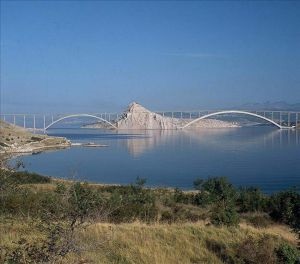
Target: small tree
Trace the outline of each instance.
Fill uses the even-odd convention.
[[[237,197],[237,193],[235,189],[232,184],[228,182],[227,178],[223,177],[216,177],[205,180],[199,179],[193,182],[196,189],[200,191],[196,197],[196,201],[201,205],[205,206],[209,205],[211,209],[211,221],[213,224],[220,225],[222,224],[227,225],[236,225],[238,222],[238,215],[235,206],[235,202]]]

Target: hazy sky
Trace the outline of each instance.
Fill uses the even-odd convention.
[[[133,2],[73,1],[1,1],[1,107],[3,112],[76,112],[119,111],[134,99],[153,110],[167,110],[198,109],[233,106],[249,102],[279,101],[284,100],[291,103],[300,102],[300,2],[263,2],[259,1],[251,2],[236,2],[158,1]]]

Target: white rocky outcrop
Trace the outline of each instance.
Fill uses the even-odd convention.
[[[165,117],[159,114],[152,112],[141,105],[135,102],[134,102],[129,105],[128,109],[127,109],[116,123],[116,127],[119,129],[163,129],[177,129],[182,127],[191,121],[190,119],[173,118],[169,117]],[[194,123],[188,128],[220,128],[237,127],[238,125],[233,123],[212,119],[204,119]]]
[[[174,124],[170,118],[166,118],[158,114],[152,112],[135,102],[134,102],[129,105],[128,109],[127,109],[116,123],[117,128],[120,129],[176,129],[176,125]]]
[[[122,114],[118,120],[113,123],[118,129],[135,129],[137,130],[142,129],[146,130],[155,129],[163,130],[174,129],[178,129],[182,127],[187,123],[191,122],[191,119],[179,118],[174,118],[165,116],[152,112],[141,105],[133,101],[129,106],[126,111]],[[234,123],[212,119],[203,119],[190,125],[188,128],[221,128],[238,127],[238,125]],[[100,122],[92,124],[83,126],[86,128],[107,128],[111,129],[111,126],[103,122]]]

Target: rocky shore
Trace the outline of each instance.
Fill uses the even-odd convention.
[[[0,121],[0,158],[3,159],[10,156],[15,155],[29,153],[35,153],[44,151],[48,150],[52,150],[66,148],[71,146],[71,142],[65,138],[61,137],[53,137],[45,135],[38,134],[34,134],[20,127],[9,124],[3,121]]]

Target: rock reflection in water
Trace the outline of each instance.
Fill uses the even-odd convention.
[[[253,148],[258,145],[263,145],[266,147],[294,145],[298,145],[300,141],[300,134],[299,130],[292,129],[284,130],[275,129],[271,130],[269,128],[265,130],[246,127],[248,128],[220,128],[216,129],[212,128],[208,129],[178,130],[147,130],[143,131],[139,130],[135,131],[128,131],[129,133],[133,132],[139,136],[128,138],[125,140],[120,142],[121,145],[126,147],[128,151],[133,157],[137,158],[144,153],[159,146],[161,146],[169,142],[176,141],[179,145],[182,141],[184,144],[197,144],[200,146],[207,146],[213,149],[226,146],[231,146],[237,150],[245,148]]]

